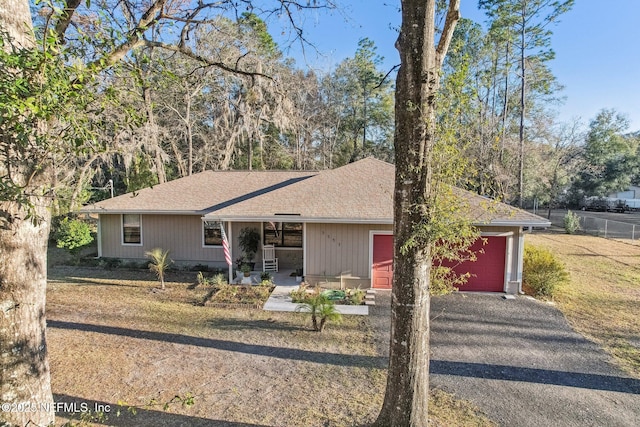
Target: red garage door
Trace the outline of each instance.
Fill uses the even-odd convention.
[[[474,262],[466,262],[455,268],[457,273],[462,274],[468,272],[472,274],[465,285],[460,287],[460,291],[475,291],[504,292],[505,265],[506,253],[506,237],[490,236],[478,240],[472,245],[471,249],[477,253],[477,260]],[[486,238],[486,244],[482,243]]]
[[[505,267],[507,238],[500,236],[490,236],[477,240],[470,249],[476,252],[478,259],[474,262],[466,262],[454,268],[458,274],[471,273],[466,284],[460,287],[460,291],[504,292]],[[393,268],[393,235],[373,235],[373,244],[372,287],[382,289],[390,289],[392,284]]]
[[[373,237],[372,282],[372,287],[380,289],[390,289],[392,285],[393,269],[393,235],[374,234]]]

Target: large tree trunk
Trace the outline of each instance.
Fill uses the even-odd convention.
[[[12,44],[17,47],[33,47],[35,42],[32,33],[33,27],[29,8],[29,4],[27,0],[13,0],[11,1],[4,1],[0,2],[0,25],[3,31],[6,31],[8,36],[12,38]]]
[[[53,403],[47,354],[45,319],[47,241],[49,232],[50,216],[48,207],[44,206],[44,200],[31,200],[36,206],[36,214],[40,216],[41,222],[35,225],[30,219],[24,219],[25,212],[19,209],[16,203],[8,202],[0,202],[0,213],[2,217],[0,231],[0,253],[2,257],[0,265],[0,403],[12,405],[10,412],[3,410],[0,414],[0,420],[12,425],[26,426],[29,421],[38,425],[48,425],[54,421],[53,408],[50,404],[48,412],[46,405]],[[22,403],[30,405],[28,409],[21,408]]]
[[[459,15],[459,0],[450,0],[449,9],[441,39],[435,49],[435,0],[402,0],[402,24],[397,46],[402,61],[396,81],[395,146],[394,259],[394,271],[391,312],[392,316],[389,369],[384,404],[375,426],[428,426],[429,370],[429,317],[430,299],[429,294],[432,240],[428,232],[424,233],[427,237],[416,235],[417,228],[429,223],[434,212],[431,204],[432,152],[435,140],[435,100],[439,82],[441,66]]]
[[[46,197],[31,197],[30,201],[34,207],[31,213],[38,221],[28,218],[26,210],[18,202],[0,201],[0,402],[3,406],[0,412],[0,425],[48,425],[54,422],[53,402],[47,353],[45,319],[47,244],[50,220],[50,203]],[[28,47],[35,46],[28,0],[0,1],[0,26],[13,41],[14,46]],[[16,164],[11,176],[14,182],[22,185],[27,184],[26,171]],[[4,141],[11,141],[16,135],[0,135]],[[6,176],[7,170],[0,164],[0,174]]]

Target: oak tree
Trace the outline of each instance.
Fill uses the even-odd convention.
[[[79,154],[104,148],[94,146],[93,127],[102,125],[98,114],[84,121],[87,115],[77,113],[92,102],[91,95],[104,88],[98,85],[87,89],[96,75],[112,68],[135,49],[152,47],[186,56],[221,70],[249,77],[260,75],[254,70],[245,70],[240,57],[228,62],[218,58],[198,55],[190,41],[190,34],[220,15],[238,12],[237,7],[252,9],[252,2],[173,2],[166,0],[135,1],[127,0],[95,2],[78,0],[52,0],[34,5],[39,25],[35,32],[28,0],[0,2],[0,255],[0,397],[6,405],[29,402],[45,405],[52,402],[46,338],[45,313],[47,245],[52,204],[58,188],[72,184],[83,165],[78,165]],[[300,29],[295,26],[295,19],[303,10],[331,7],[333,2],[329,0],[303,4],[290,0],[274,0],[261,5],[261,14],[283,16],[290,20],[298,39],[303,37]],[[48,425],[54,422],[53,405],[47,410],[1,412],[0,421],[7,425]],[[153,39],[149,33],[154,27],[168,22],[172,23],[174,38]]]
[[[459,0],[448,0],[443,28],[437,41],[435,24],[436,0],[403,0],[401,29],[396,45],[400,53],[401,62],[396,81],[395,137],[394,244],[394,266],[391,310],[392,318],[389,367],[384,402],[375,426],[427,426],[428,422],[430,299],[429,293],[432,259],[432,248],[438,238],[437,206],[432,202],[435,195],[432,181],[434,169],[433,151],[436,141],[436,102],[441,70],[459,15]]]
[[[628,133],[629,121],[626,116],[612,109],[603,109],[590,121],[585,140],[583,156],[585,166],[578,174],[574,187],[586,196],[606,197],[611,193],[627,189],[640,169],[640,163],[638,159],[638,150],[640,146],[640,138]]]

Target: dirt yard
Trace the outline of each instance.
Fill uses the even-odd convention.
[[[375,419],[383,399],[387,360],[388,308],[376,307],[372,316],[345,316],[341,325],[329,324],[324,333],[311,332],[308,318],[298,313],[276,313],[253,309],[227,309],[196,305],[207,291],[187,288],[195,282],[195,273],[169,273],[166,291],[160,291],[148,271],[110,270],[56,266],[50,269],[47,308],[49,349],[55,402],[84,404],[91,409],[103,409],[107,425],[148,426],[347,426],[366,425]],[[489,421],[477,415],[472,407],[437,391],[434,397],[435,425],[490,425]],[[72,415],[59,414],[59,425]],[[180,404],[185,400],[193,405]]]
[[[330,324],[323,334],[312,332],[307,318],[297,313],[268,313],[258,309],[228,309],[197,305],[208,291],[201,289],[189,290],[197,273],[169,273],[167,289],[160,292],[151,272],[56,266],[51,268],[48,292],[48,336],[53,388],[56,402],[86,404],[88,409],[101,408],[108,419],[101,424],[121,426],[362,426],[372,421],[378,413],[384,394],[388,324],[388,296],[381,298],[369,317],[345,317],[341,325]],[[571,236],[557,233],[539,233],[527,236],[527,242],[548,247],[562,259],[571,274],[571,281],[561,288],[554,302],[576,330],[601,345],[633,376],[640,376],[640,248],[622,243],[584,235]],[[491,425],[472,407],[436,389],[431,404],[433,426]],[[60,413],[59,426],[69,418]],[[194,405],[181,405],[183,400]]]
[[[560,288],[554,300],[558,307],[565,315],[574,329],[600,345],[612,355],[620,366],[635,377],[640,378],[640,247],[617,241],[582,234],[574,235],[544,232],[525,236],[527,242],[549,248],[553,252],[564,262],[570,274],[570,281]]]

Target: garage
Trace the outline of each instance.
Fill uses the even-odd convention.
[[[485,235],[474,243],[470,249],[476,253],[477,260],[473,262],[468,261],[454,267],[454,271],[458,274],[470,273],[470,276],[465,284],[458,289],[462,291],[493,292],[505,292],[505,275],[507,271],[507,251],[508,239],[505,235],[495,236],[489,236]],[[393,235],[382,235],[374,234],[373,239],[372,264],[372,287],[379,289],[390,289],[392,284],[393,268]]]
[[[503,236],[487,236],[477,240],[470,249],[476,253],[477,259],[475,262],[465,262],[454,268],[457,274],[471,273],[466,285],[460,286],[459,291],[466,291],[501,292],[505,291],[505,281],[507,237]]]

